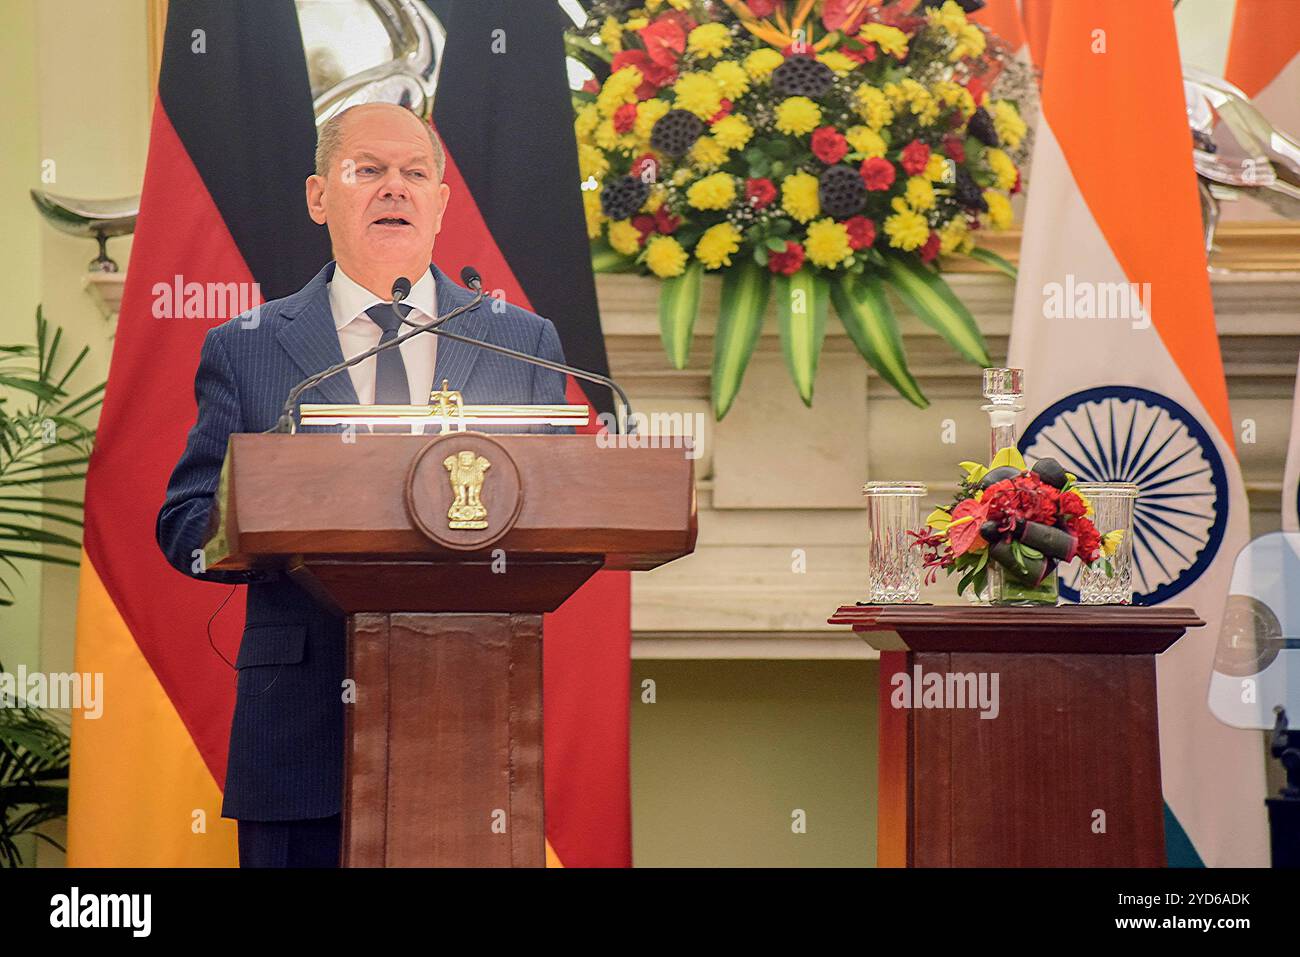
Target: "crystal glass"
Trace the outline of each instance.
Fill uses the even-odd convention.
[[[1137,484],[1116,482],[1080,482],[1073,487],[1092,504],[1094,512],[1092,520],[1101,536],[1119,529],[1124,533],[1111,560],[1114,576],[1107,576],[1104,571],[1093,572],[1084,567],[1081,571],[1078,584],[1080,604],[1130,604],[1132,600],[1132,559],[1134,508],[1139,490]]]
[[[868,587],[867,604],[882,604],[914,602],[919,598],[922,574],[921,550],[912,546],[913,539],[906,533],[920,529],[919,503],[928,491],[924,484],[912,482],[870,482],[862,488],[867,502],[868,524]]]

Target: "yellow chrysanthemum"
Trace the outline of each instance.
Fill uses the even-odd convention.
[[[684,272],[688,257],[686,252],[677,240],[670,236],[662,235],[655,235],[648,240],[645,252],[645,261],[648,268],[659,278],[670,278],[678,276]]]
[[[627,30],[635,32],[645,28],[649,22],[647,17],[642,16],[638,17],[631,17],[625,23]]]
[[[645,0],[645,7],[648,13],[652,13],[656,12],[665,0]]]
[[[1000,149],[992,148],[985,151],[985,157],[990,169],[996,177],[996,187],[1001,190],[1010,190],[1015,184],[1018,178],[1017,168],[1007,153]]]
[[[625,66],[608,77],[596,99],[596,106],[602,116],[610,117],[621,106],[626,103],[633,103],[637,101],[636,91],[643,81],[642,73],[635,66]]]
[[[718,84],[709,73],[695,72],[683,74],[674,84],[675,106],[680,109],[686,110],[707,121],[718,112],[721,107],[722,92]]]
[[[715,22],[701,25],[690,31],[687,41],[687,52],[695,58],[720,57],[731,45],[731,37],[728,27],[722,23]]]
[[[736,184],[735,177],[728,173],[719,172],[702,178],[691,185],[686,194],[688,203],[694,208],[704,210],[719,210],[727,208],[734,201],[736,194]]]
[[[691,180],[693,174],[689,168],[683,167],[675,171],[672,178],[672,184],[679,187],[683,186]]]
[[[967,23],[966,15],[963,9],[952,0],[948,0],[937,9],[932,7],[926,10],[926,18],[931,25],[940,27],[950,34],[956,36]]]
[[[644,203],[641,208],[642,212],[653,214],[662,206],[665,201],[665,192],[663,187],[656,183],[650,190]]]
[[[743,148],[753,136],[753,129],[743,116],[736,114],[732,114],[715,123],[712,128],[712,136],[720,144],[728,150],[733,150]]]
[[[901,59],[907,54],[908,48],[907,38],[903,31],[897,28],[878,23],[872,23],[864,26],[858,35],[860,40],[876,43],[882,51]]]
[[[1006,100],[993,101],[991,111],[995,129],[1001,142],[1013,150],[1019,147],[1027,131],[1027,126],[1018,111],[1014,103]]]
[[[731,255],[740,249],[741,233],[733,224],[724,222],[709,228],[701,237],[695,248],[695,256],[709,269],[716,269],[723,265],[731,265]]]
[[[986,37],[982,30],[973,24],[968,23],[956,34],[957,42],[954,48],[949,54],[948,58],[950,62],[955,62],[966,57],[978,57],[984,53],[986,46]]]
[[[750,79],[743,66],[732,60],[724,60],[714,65],[710,72],[710,76],[715,80],[725,98],[735,101],[749,89]]]
[[[597,125],[593,138],[596,145],[606,151],[613,150],[619,145],[621,137],[617,132],[611,119],[606,118]]]
[[[665,100],[658,98],[652,98],[639,103],[636,122],[633,130],[633,134],[639,143],[648,143],[655,123],[671,110],[671,105]]]
[[[582,198],[588,238],[594,239],[600,236],[602,225],[605,219],[602,210],[599,190],[582,190]]]
[[[905,190],[905,199],[909,206],[916,211],[923,212],[933,208],[935,204],[935,196],[932,184],[923,174],[908,178]]]
[[[968,228],[964,216],[957,215],[939,230],[941,254],[948,255],[961,249],[968,237]]]
[[[892,204],[896,212],[885,220],[884,229],[892,247],[907,251],[920,248],[928,240],[930,229],[927,220],[918,213],[910,209],[901,198],[896,197]]]
[[[601,118],[598,110],[594,103],[588,103],[579,110],[575,118],[574,127],[576,140],[581,144],[589,141]]]
[[[613,53],[621,52],[623,48],[622,43],[623,26],[614,16],[607,16],[599,32],[601,42]]]
[[[894,110],[883,90],[864,82],[856,90],[854,96],[857,112],[871,130],[878,131],[892,122],[894,115]]]
[[[801,171],[785,177],[781,183],[782,207],[794,218],[803,224],[815,218],[820,212],[817,178],[808,173]]]
[[[956,175],[949,172],[949,160],[942,153],[932,152],[922,175],[932,182],[948,182],[953,180]]]
[[[692,163],[704,170],[714,169],[726,162],[729,154],[728,150],[715,136],[705,135],[698,138],[691,148],[688,155]]]
[[[862,154],[864,158],[870,158],[883,157],[887,149],[885,142],[878,133],[866,126],[856,125],[846,130],[845,136],[853,151]]]
[[[831,70],[838,76],[846,76],[859,66],[855,60],[837,51],[832,50],[818,55],[817,59]]]
[[[982,194],[988,206],[988,218],[991,225],[997,229],[1003,229],[1009,227],[1013,221],[1013,212],[1009,199],[1001,193],[991,189],[985,189]]]
[[[609,169],[609,164],[604,152],[594,146],[583,144],[578,147],[580,177],[584,180],[593,177],[597,180],[602,179]]]
[[[693,0],[667,0],[673,8],[680,11],[690,11],[692,8]]]
[[[778,51],[769,47],[763,47],[750,53],[743,62],[744,68],[750,77],[756,81],[766,80],[775,69],[785,61],[784,56]]]
[[[802,135],[810,132],[821,125],[822,115],[820,108],[808,97],[794,96],[786,99],[777,106],[775,112],[775,123],[778,130],[789,135]]]
[[[849,243],[848,232],[844,225],[827,218],[808,225],[805,243],[805,250],[808,257],[814,264],[827,268],[834,268],[843,264],[852,256],[852,249]]]
[[[969,117],[977,108],[973,97],[967,89],[959,84],[948,80],[943,80],[932,84],[931,93],[946,106],[958,108],[964,117]]]
[[[628,219],[609,223],[608,240],[611,247],[618,252],[625,255],[634,255],[640,250],[640,232]]]

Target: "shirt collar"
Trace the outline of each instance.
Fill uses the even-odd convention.
[[[388,301],[362,286],[350,277],[336,264],[329,286],[330,303],[336,329],[341,329],[373,305]],[[435,281],[431,269],[426,269],[413,287],[404,302],[430,319],[436,315],[436,294]]]

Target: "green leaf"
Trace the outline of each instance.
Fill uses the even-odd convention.
[[[787,240],[770,236],[765,242],[766,248],[772,251],[780,253],[785,251],[787,244]]]
[[[986,344],[972,315],[935,271],[920,263],[903,257],[889,256],[886,263],[889,282],[903,300],[922,321],[936,330],[964,357],[971,362],[983,367],[991,365]]]
[[[899,394],[918,407],[925,408],[930,404],[909,371],[897,323],[884,292],[883,283],[874,275],[840,277],[831,284],[831,295],[836,311],[850,338],[866,360]]]
[[[631,271],[635,269],[635,260],[614,250],[603,238],[592,242],[591,247],[591,257],[592,269],[594,273],[614,273]]]
[[[671,278],[664,281],[661,288],[659,317],[662,342],[669,360],[676,369],[684,369],[688,363],[698,309],[703,271],[703,263],[692,257],[681,276]]]
[[[982,247],[976,247],[965,253],[968,257],[992,266],[1005,275],[1014,280],[1018,278],[1018,272],[1015,266],[1003,257],[989,249]]]
[[[767,306],[769,291],[769,272],[756,264],[743,260],[724,273],[717,327],[715,335],[712,377],[712,401],[717,419],[721,420],[730,408],[740,387],[747,364],[757,343]]]
[[[805,267],[791,276],[776,276],[774,282],[779,333],[787,366],[805,405],[811,407],[819,356],[823,345],[830,284],[823,276],[811,269]]]

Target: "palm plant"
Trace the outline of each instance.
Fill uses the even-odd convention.
[[[13,604],[13,591],[6,574],[21,574],[16,559],[74,566],[79,564],[80,537],[75,537],[82,524],[82,501],[75,497],[58,497],[48,494],[48,486],[84,479],[95,431],[83,421],[102,403],[103,382],[73,398],[65,388],[90,350],[85,348],[65,367],[60,356],[62,330],[51,331],[39,307],[36,314],[36,339],[34,344],[0,345],[0,606]],[[27,401],[18,407],[17,398]]]
[[[64,363],[60,353],[62,331],[51,330],[38,307],[35,343],[0,346],[0,605],[12,605],[15,596],[6,574],[22,575],[17,561],[23,560],[77,566],[84,504],[74,493],[58,497],[48,494],[49,487],[61,483],[75,483],[85,477],[95,431],[84,421],[102,403],[103,382],[77,396],[70,396],[66,387],[90,350],[84,347],[71,362]],[[19,700],[0,702],[0,865],[17,866],[23,861],[15,839],[26,832],[62,850],[58,842],[37,830],[43,823],[66,816],[70,741],[66,718]]]

